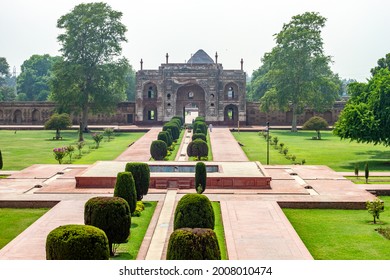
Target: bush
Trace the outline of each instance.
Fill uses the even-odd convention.
[[[145,207],[142,201],[137,201],[136,208],[136,209],[132,214],[133,217],[137,217],[141,216],[142,211],[144,211]]]
[[[207,135],[207,126],[205,122],[195,121],[193,125],[193,131],[197,132],[198,128],[203,134]]]
[[[317,133],[317,139],[320,140],[321,140],[321,136],[320,131],[321,130],[327,129],[329,125],[328,124],[326,120],[318,116],[313,116],[315,117],[311,117],[308,121],[306,121],[302,127],[302,130],[315,130]]]
[[[130,213],[134,212],[136,207],[137,197],[136,189],[135,180],[132,173],[130,172],[119,172],[117,175],[116,183],[114,189],[114,197],[120,197],[124,199],[125,199],[128,204],[130,209]]]
[[[52,230],[48,235],[46,239],[46,260],[108,260],[110,255],[108,238],[102,230],[96,227],[87,225],[63,225]]]
[[[215,232],[213,230],[205,228],[182,228],[174,231],[170,236],[167,252],[166,260],[221,260],[221,255],[220,250]]]
[[[172,117],[172,120],[177,119],[180,121],[180,126],[184,125],[184,121],[183,117],[179,116],[176,116]]]
[[[190,157],[195,156],[193,157],[197,157],[197,160],[200,160],[201,157],[206,157],[208,154],[208,146],[206,142],[200,139],[196,139],[188,144],[187,149],[187,155]]]
[[[166,131],[160,131],[158,135],[158,139],[156,140],[161,140],[165,142],[167,145],[167,147],[170,147],[172,145],[172,141],[173,142],[171,137],[169,137],[169,133]]]
[[[104,134],[106,137],[107,135],[108,141],[109,143],[113,137],[114,133],[114,129],[112,128],[105,128],[104,131],[103,135]]]
[[[154,160],[163,160],[167,154],[167,146],[165,142],[161,140],[156,140],[152,142],[150,150],[151,155]]]
[[[384,211],[384,201],[383,201],[378,198],[372,201],[367,201],[366,204],[366,209],[367,209],[369,213],[373,215],[373,223],[376,224],[376,219],[379,219],[380,213]]]
[[[195,188],[198,194],[199,192],[200,194],[204,192],[206,188],[207,175],[206,166],[203,162],[198,162],[195,167]]]
[[[192,136],[192,141],[197,140],[195,139],[200,139],[206,142],[207,142],[207,139],[205,134],[201,133],[194,133]]]
[[[139,162],[133,162],[131,163],[127,163],[125,169],[125,171],[130,172],[132,173],[135,183],[137,198],[138,201],[142,200],[143,196],[147,195],[149,187],[150,181],[150,169],[148,164]]]
[[[174,221],[174,229],[190,227],[188,228],[207,228],[214,229],[215,222],[215,218],[214,213],[211,202],[205,195],[199,194],[186,194],[179,201],[175,210]]]
[[[96,149],[98,149],[101,141],[102,141],[104,136],[100,133],[93,133],[92,136],[92,138],[96,144]]]
[[[62,138],[60,134],[60,130],[66,129],[72,125],[72,122],[70,117],[69,114],[64,113],[62,114],[55,113],[50,117],[48,121],[46,121],[44,126],[47,130],[51,129],[55,129],[56,130],[56,134],[55,139],[57,140],[61,138]]]
[[[85,205],[84,214],[84,224],[95,226],[103,230],[107,236],[111,255],[114,256],[113,245],[115,243],[122,243],[126,242],[130,233],[131,218],[129,205],[123,198],[117,197],[95,197],[88,200]]]
[[[179,138],[180,134],[180,129],[177,124],[178,123],[171,122],[167,122],[169,123],[164,124],[163,129],[163,131],[167,131],[169,128],[171,131],[173,141],[177,140]]]
[[[205,122],[205,117],[199,116],[195,118],[195,122]]]
[[[1,149],[0,151],[0,171],[3,167],[3,162]]]

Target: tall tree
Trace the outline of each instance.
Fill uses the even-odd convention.
[[[307,106],[320,111],[332,106],[334,102],[339,95],[340,87],[340,78],[332,72],[329,66],[331,61],[329,56],[325,55],[323,49],[323,43],[320,29],[324,27],[326,19],[315,12],[307,12],[300,15],[294,16],[290,22],[284,25],[281,31],[275,35],[276,45],[271,52],[265,55],[263,61],[269,69],[266,73],[267,90],[260,101],[268,104],[262,109],[269,109],[275,106],[280,110],[292,110],[292,126],[291,131],[297,131],[297,114],[300,114]]]
[[[52,57],[47,54],[43,55],[32,55],[28,60],[24,61],[21,67],[21,72],[17,79],[17,83],[18,95],[22,96],[27,101],[46,101],[50,92],[49,80],[54,63],[60,59],[59,57]]]
[[[128,71],[126,75],[126,92],[127,100],[130,101],[135,101],[136,82],[135,77],[135,72],[130,64]]]
[[[0,57],[0,101],[11,101],[15,99],[15,93],[14,88],[9,85],[8,83],[11,79],[9,71],[9,65],[5,57]]]
[[[359,83],[357,82],[349,84],[348,89],[350,97],[345,107],[341,113],[338,120],[335,125],[333,132],[343,139],[348,139],[360,142],[367,143],[382,144],[386,146],[390,146],[390,70],[387,66],[381,67],[383,59],[379,59],[378,66],[371,70],[372,76],[367,83]],[[390,57],[389,53],[386,57]]]
[[[62,47],[63,60],[55,65],[53,73],[51,99],[57,102],[60,112],[82,113],[82,127],[84,131],[88,130],[88,113],[107,112],[112,111],[117,103],[125,99],[126,77],[129,67],[127,60],[119,57],[121,53],[121,43],[127,41],[125,37],[126,28],[120,21],[122,13],[111,9],[106,3],[89,3],[78,5],[69,13],[61,17],[57,23],[57,28],[64,29],[64,33],[59,35],[58,39]]]

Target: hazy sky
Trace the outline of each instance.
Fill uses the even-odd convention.
[[[106,1],[113,9],[123,12],[122,22],[128,27],[127,38],[129,42],[123,45],[123,54],[130,62],[135,70],[139,70],[141,57],[144,62],[144,69],[157,69],[160,64],[165,62],[165,54],[169,52],[170,62],[184,63],[194,53],[199,49],[203,49],[213,58],[218,51],[218,62],[223,64],[224,69],[239,69],[241,57],[244,61],[244,69],[249,75],[261,65],[261,58],[265,52],[269,52],[275,45],[273,34],[278,33],[284,24],[289,22],[292,16],[309,11],[318,12],[327,19],[323,34],[325,52],[333,58],[332,69],[343,78],[353,78],[364,82],[370,75],[369,70],[376,65],[377,60],[390,52],[390,22],[389,18],[390,0],[272,0],[268,1],[258,0],[141,0],[134,1],[115,0]],[[61,31],[55,27],[58,18],[67,13],[77,4],[92,1],[63,0],[0,0],[0,57],[5,57],[12,68],[16,66],[19,73],[21,64],[33,54],[42,54],[59,55],[59,45],[56,38]]]

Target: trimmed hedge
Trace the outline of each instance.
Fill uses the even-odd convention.
[[[181,127],[183,124],[184,126],[184,121],[183,117],[179,116],[175,116],[171,118],[173,119],[171,120],[178,119],[180,122]]]
[[[176,124],[178,123],[173,122],[169,122],[163,125],[163,131],[165,131],[169,129],[171,130],[172,137],[173,141],[175,141],[179,138],[180,134],[180,127]]]
[[[195,188],[197,192],[198,193],[202,193],[205,191],[206,187],[207,176],[206,165],[202,162],[197,162],[196,166],[195,167]]]
[[[63,225],[52,230],[48,235],[46,239],[46,260],[108,260],[110,255],[109,244],[108,239],[104,231],[96,227],[87,225]]]
[[[205,157],[208,156],[208,146],[206,142],[200,139],[196,139],[188,144],[187,149],[187,155],[190,157],[195,156],[193,157],[197,157],[197,160],[200,160],[201,157]]]
[[[185,194],[179,201],[175,210],[174,221],[174,229],[185,228],[187,227],[192,228],[207,228],[214,229],[215,223],[215,217],[211,202],[205,195],[199,194]]]
[[[119,172],[117,175],[116,183],[114,189],[114,197],[120,197],[126,200],[130,208],[130,213],[134,212],[136,208],[137,197],[136,186],[134,177],[132,173],[127,171],[125,172]]]
[[[195,121],[193,125],[193,132],[194,130],[197,134],[198,132],[196,131],[200,130],[203,134],[207,135],[207,126],[205,122],[197,121]]]
[[[167,146],[165,142],[161,140],[156,140],[151,143],[150,151],[151,155],[154,160],[162,160],[166,157],[167,153]]]
[[[114,255],[113,248],[113,243],[122,243],[126,242],[129,236],[130,232],[131,218],[129,205],[123,198],[117,197],[95,197],[88,200],[85,205],[84,214],[84,224],[89,225],[96,226],[104,231],[108,239],[110,251],[110,255]]]
[[[207,142],[207,139],[205,134],[201,133],[194,133],[192,136],[192,141],[197,140],[195,139],[200,139],[206,142]]]
[[[210,229],[206,228],[182,228],[174,231],[170,236],[167,252],[166,260],[221,260],[221,254],[216,235],[214,231]]]
[[[169,148],[171,146],[173,141],[172,140],[172,139],[167,131],[163,131],[159,132],[157,140],[161,140],[165,142]]]
[[[125,171],[130,172],[132,173],[135,183],[137,197],[137,201],[138,201],[142,200],[143,196],[147,195],[149,187],[150,181],[150,169],[148,164],[146,163],[136,162],[126,163]]]

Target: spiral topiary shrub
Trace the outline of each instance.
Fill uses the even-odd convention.
[[[196,166],[195,167],[195,188],[198,194],[199,192],[200,194],[204,192],[206,188],[207,173],[206,169],[206,165],[202,162],[197,162]]]
[[[130,233],[131,218],[129,205],[123,198],[117,197],[95,197],[88,200],[85,205],[84,214],[84,223],[87,225],[91,225],[99,228],[103,230],[108,238],[110,253],[113,257],[114,254],[113,247],[113,243],[122,243],[126,242]]]
[[[46,239],[46,260],[108,260],[110,255],[109,244],[108,239],[104,231],[96,227],[87,225],[65,225],[53,229],[48,235]]]
[[[169,148],[172,144],[172,138],[170,137],[168,132],[166,131],[163,131],[159,132],[157,140],[161,140],[165,142]]]
[[[148,164],[139,162],[132,162],[126,164],[125,171],[130,172],[132,173],[135,183],[137,198],[138,201],[142,200],[143,196],[147,194],[148,192],[150,181],[150,169]]]
[[[137,197],[136,186],[134,177],[132,173],[127,171],[125,172],[119,172],[117,175],[116,183],[114,189],[114,197],[120,197],[126,200],[130,208],[130,213],[134,212],[136,207]]]
[[[188,228],[207,228],[214,229],[215,223],[215,217],[211,202],[205,195],[199,194],[185,194],[179,201],[175,210],[174,221],[174,229],[190,227]]]
[[[207,142],[207,139],[205,134],[201,133],[194,133],[192,136],[192,141],[197,140],[195,139],[200,139],[206,142]]]
[[[201,139],[196,139],[188,144],[187,149],[187,155],[190,157],[197,157],[197,160],[200,160],[201,157],[205,157],[208,156],[208,146],[206,142]]]
[[[220,250],[215,232],[213,230],[206,228],[182,228],[174,231],[170,236],[167,252],[166,260],[221,260],[221,255]]]
[[[150,151],[151,155],[154,160],[163,160],[167,154],[167,146],[165,142],[161,140],[156,140],[151,143]]]

